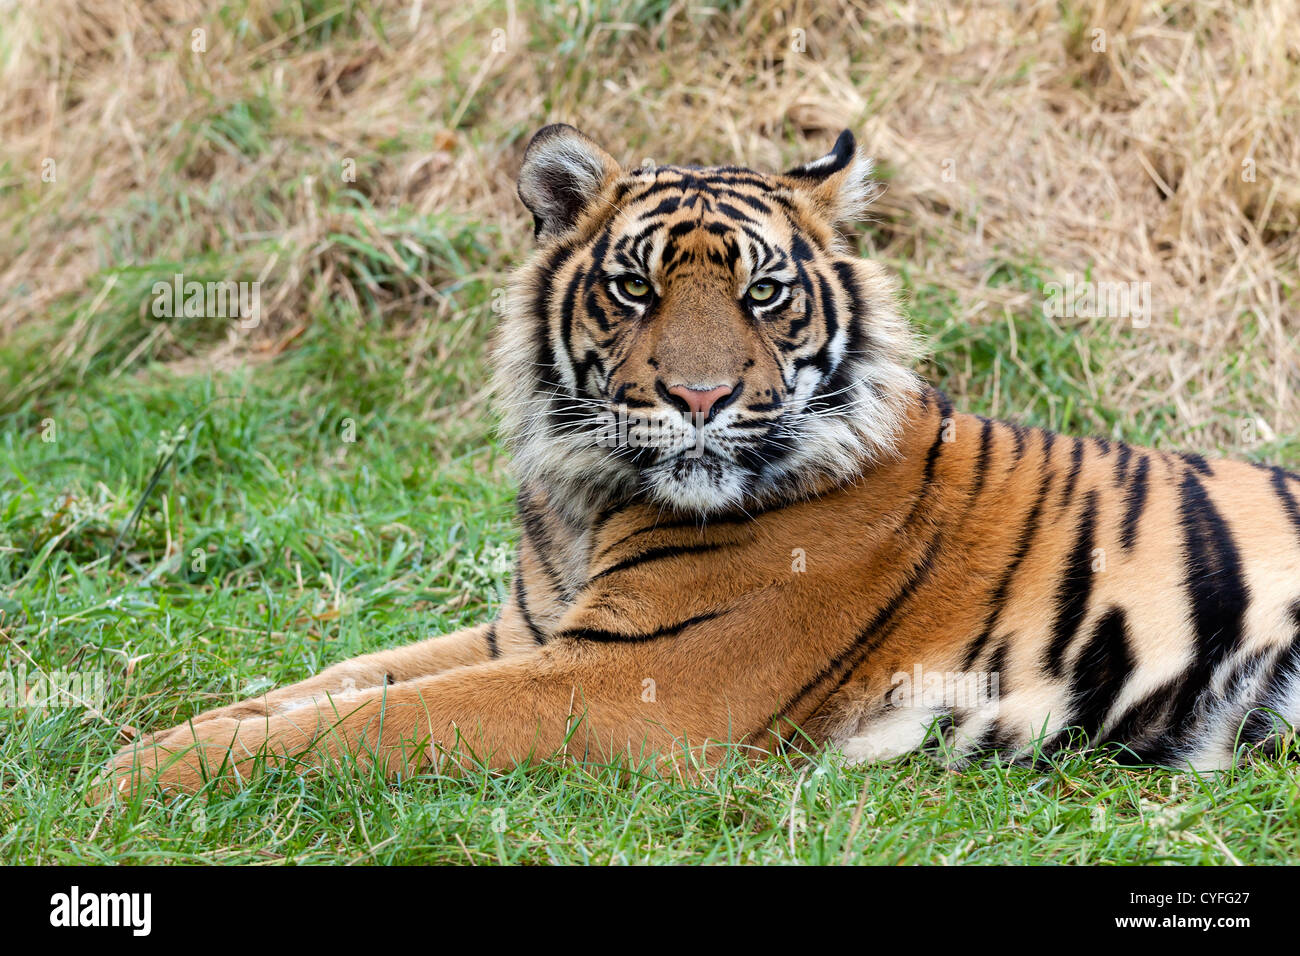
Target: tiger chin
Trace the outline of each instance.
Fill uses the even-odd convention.
[[[874,197],[869,164],[846,130],[827,155],[778,175],[737,167],[623,166],[576,128],[557,124],[537,132],[524,154],[517,193],[534,218],[537,250],[514,274],[492,351],[498,407],[518,486],[519,547],[509,598],[496,618],[459,632],[337,663],[303,682],[209,711],[122,749],[91,795],[232,785],[271,765],[300,771],[352,761],[400,778],[435,767],[503,768],[544,759],[707,761],[731,744],[756,758],[785,748],[831,746],[851,760],[885,759],[923,748],[953,760],[1042,760],[1065,748],[1099,748],[1125,761],[1224,768],[1249,754],[1285,751],[1300,704],[1300,478],[1282,469],[1172,454],[965,415],[912,372],[916,352],[888,273],[856,255],[840,232]]]

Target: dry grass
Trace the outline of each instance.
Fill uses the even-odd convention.
[[[192,369],[277,355],[333,296],[402,324],[455,311],[454,289],[472,277],[500,286],[500,272],[528,248],[527,220],[511,181],[528,134],[546,120],[574,121],[627,161],[739,161],[774,168],[817,153],[841,126],[856,129],[891,181],[863,241],[920,285],[946,291],[959,322],[977,324],[1042,313],[1038,283],[1089,272],[1097,280],[1150,282],[1155,316],[1147,330],[1116,323],[1105,335],[1115,374],[1083,383],[1090,397],[1138,421],[1146,408],[1177,408],[1168,435],[1226,438],[1231,419],[1254,415],[1279,434],[1297,433],[1297,257],[1300,253],[1300,9],[1288,0],[1029,3],[720,2],[716,8],[665,0],[598,3],[349,2],[45,0],[0,10],[0,217],[18,225],[0,237],[0,343],[64,316],[48,362],[11,382],[18,400],[40,395],[58,365],[85,373],[89,355],[111,348],[120,331],[105,315],[138,308],[139,331],[115,372],[157,359]],[[165,277],[176,263],[238,279],[265,278],[269,320],[253,334],[232,331],[194,341],[151,319],[135,280]],[[463,227],[476,254],[448,271],[441,237]],[[1098,324],[1076,322],[1081,354],[1093,348]],[[206,53],[190,52],[194,29],[206,30]],[[57,181],[40,181],[44,158],[56,160]],[[340,175],[347,158],[356,160],[355,184]],[[1105,30],[1105,52],[1094,52],[1095,30]]]

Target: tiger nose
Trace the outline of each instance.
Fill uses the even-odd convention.
[[[696,388],[684,385],[677,385],[667,389],[669,394],[682,402],[686,407],[681,410],[690,412],[694,416],[699,416],[707,419],[719,402],[732,394],[733,390],[731,386],[723,385],[706,389]]]

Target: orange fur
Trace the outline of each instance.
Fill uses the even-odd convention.
[[[954,412],[941,392],[919,386],[905,369],[911,342],[893,308],[893,285],[877,267],[849,255],[834,227],[869,192],[850,138],[824,159],[779,178],[738,170],[624,172],[589,140],[552,128],[529,149],[520,191],[537,215],[543,247],[512,284],[512,306],[494,351],[507,435],[519,463],[521,542],[511,599],[494,623],[344,662],[294,686],[212,711],[121,751],[98,795],[150,783],[194,791],[209,776],[244,776],[265,762],[312,766],[349,755],[398,775],[469,756],[497,768],[556,755],[602,761],[649,752],[675,758],[708,742],[742,743],[757,755],[792,744],[831,742],[859,760],[941,743],[962,758],[996,749],[1014,758],[1077,741],[1119,743],[1141,758],[1219,767],[1235,759],[1241,743],[1263,747],[1280,730],[1261,711],[1296,720],[1295,662],[1300,613],[1300,479],[1276,469],[1175,456],[1096,439],[1074,439]],[[655,410],[676,440],[694,436],[714,457],[708,469],[657,449],[631,465],[624,449],[594,448],[584,427],[594,408],[626,403]],[[640,227],[654,307],[622,300],[596,261]],[[772,249],[802,264],[789,283],[808,292],[803,311],[766,312],[745,297]],[[913,675],[996,675],[999,689],[993,700],[920,702],[899,695]],[[710,424],[676,419],[664,386],[711,389],[723,382],[748,402]],[[744,250],[725,231],[737,224],[760,237]],[[799,376],[813,367],[822,377],[811,391]],[[666,462],[681,473],[651,479]],[[754,443],[745,430],[781,438]]]

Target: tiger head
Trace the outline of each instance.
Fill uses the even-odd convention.
[[[826,156],[776,176],[733,166],[709,168],[646,165],[624,169],[596,143],[569,125],[551,125],[536,134],[526,150],[518,183],[519,196],[534,216],[539,249],[512,277],[493,352],[503,431],[522,482],[541,481],[588,502],[642,494],[673,511],[702,514],[809,494],[831,482],[846,480],[891,451],[919,382],[911,371],[912,339],[895,306],[896,286],[881,268],[852,254],[837,228],[860,214],[874,193],[870,165],[846,130]]]

